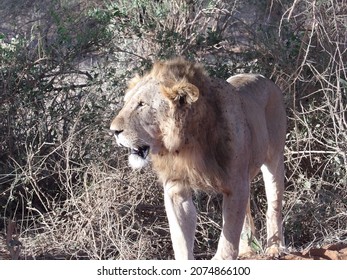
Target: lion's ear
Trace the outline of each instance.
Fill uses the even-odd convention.
[[[199,89],[194,85],[190,83],[186,82],[181,82],[176,84],[171,87],[162,86],[162,90],[163,94],[173,102],[175,103],[179,103],[180,105],[193,103],[197,101],[199,97]]]

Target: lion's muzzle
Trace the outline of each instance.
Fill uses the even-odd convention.
[[[124,136],[123,130],[117,130],[111,129],[111,133],[115,136],[118,146],[127,148],[130,150],[129,161],[130,166],[134,169],[140,169],[147,165],[149,161],[148,157],[150,150],[150,146],[148,145],[137,145],[131,142],[128,138]]]

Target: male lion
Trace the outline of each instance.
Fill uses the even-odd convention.
[[[179,58],[168,61],[155,63],[151,71],[142,77],[135,78],[130,84],[124,98],[125,105],[112,122],[111,128],[119,145],[130,148],[129,164],[134,168],[140,168],[147,164],[150,158],[164,188],[164,201],[169,223],[172,242],[176,259],[193,259],[193,247],[196,222],[196,210],[192,201],[192,189],[211,190],[223,193],[223,228],[214,259],[237,259],[239,251],[240,236],[245,219],[245,228],[251,228],[252,222],[249,211],[249,195],[250,181],[261,169],[265,182],[266,195],[268,203],[267,216],[267,248],[266,253],[272,256],[278,255],[284,247],[281,212],[284,183],[284,173],[283,152],[285,139],[286,119],[281,90],[271,81],[260,75],[244,74],[233,76],[226,81],[209,77],[199,65]],[[241,240],[240,248],[244,254],[248,247],[246,240]]]

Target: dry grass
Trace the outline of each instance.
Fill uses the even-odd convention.
[[[64,183],[64,200],[50,201],[50,209],[43,209],[36,206],[29,206],[32,198],[21,197],[28,202],[24,216],[17,224],[18,234],[13,240],[20,240],[21,244],[17,247],[21,250],[20,257],[26,259],[156,259],[172,259],[172,250],[168,226],[162,201],[162,191],[150,169],[139,172],[130,171],[121,153],[117,153],[116,169],[107,163],[102,163],[73,167],[61,171],[61,179]],[[204,258],[211,257],[215,248],[217,232],[221,227],[214,221],[218,218],[218,214],[211,214],[221,205],[211,202],[211,196],[197,195],[196,202],[202,212],[199,217],[198,236],[199,250],[197,254],[197,258]],[[79,174],[80,178],[72,181],[73,174]],[[28,176],[28,172],[24,171],[17,176]],[[29,179],[33,185],[33,190],[37,187],[35,181]],[[42,199],[44,194],[40,192],[36,195]],[[63,160],[68,159],[69,155],[64,155]],[[47,208],[47,203],[42,202]]]

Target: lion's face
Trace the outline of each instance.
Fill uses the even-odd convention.
[[[110,128],[114,133],[116,139],[119,146],[130,148],[129,163],[133,168],[141,168],[149,162],[149,155],[159,153],[163,150],[172,151],[180,146],[182,138],[182,129],[184,125],[181,120],[185,119],[191,108],[191,104],[197,100],[199,91],[194,85],[182,81],[173,83],[167,86],[150,76],[146,76],[136,82],[132,88],[128,90],[124,98],[124,106],[112,122]]]

